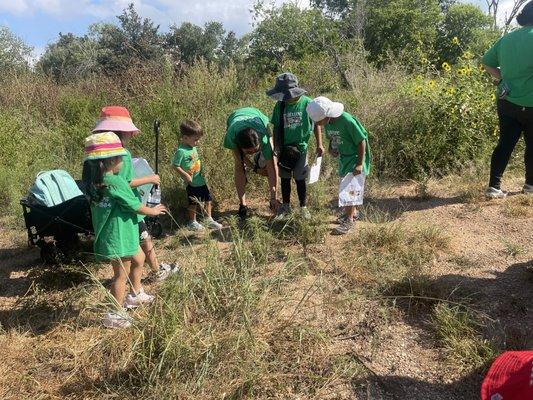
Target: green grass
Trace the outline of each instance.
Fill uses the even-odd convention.
[[[351,248],[355,256],[349,267],[364,272],[369,282],[384,291],[392,285],[407,278],[423,275],[426,269],[436,257],[438,251],[447,248],[449,240],[440,229],[433,227],[408,227],[399,221],[379,224],[373,224],[362,226],[358,235],[350,242],[345,251]]]
[[[432,314],[431,323],[436,334],[437,340],[444,350],[447,359],[459,372],[468,373],[486,365],[498,354],[497,350],[489,340],[485,339],[482,333],[486,326],[481,318],[470,310],[460,306],[443,303],[439,303],[434,309]]]

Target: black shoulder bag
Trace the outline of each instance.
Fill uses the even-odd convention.
[[[280,118],[278,126],[277,126],[275,138],[278,146],[279,146],[278,164],[280,168],[288,172],[292,172],[296,166],[301,156],[301,152],[299,150],[297,146],[289,145],[285,147],[284,138],[284,124],[285,120],[284,116],[285,108],[285,102],[281,100],[280,105]]]

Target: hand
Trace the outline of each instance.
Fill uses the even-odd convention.
[[[363,171],[363,166],[361,165],[356,165],[353,171],[353,175],[355,176],[360,175]]]
[[[276,214],[279,206],[281,205],[280,201],[275,198],[274,199],[270,199],[270,203],[269,206],[271,211],[275,214]]]
[[[322,157],[324,153],[324,147],[322,146],[318,146],[316,152],[316,156],[318,157]]]
[[[152,212],[152,216],[158,216],[167,213],[167,209],[163,204],[159,204],[150,209]]]
[[[149,183],[151,183],[155,185],[160,185],[161,183],[160,176],[158,175],[151,175],[150,178]]]

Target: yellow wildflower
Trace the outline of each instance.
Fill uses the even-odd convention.
[[[452,40],[452,43],[456,45],[459,45],[460,43],[459,39],[456,35]]]
[[[434,80],[430,80],[428,83],[428,85],[430,88],[434,88],[436,86],[436,82]]]
[[[447,62],[444,62],[442,65],[443,70],[446,70],[444,71],[449,72],[451,69],[450,63],[449,65]]]
[[[467,73],[466,72],[464,68],[462,68],[457,71],[457,72],[459,76],[463,76]]]
[[[456,93],[456,89],[455,87],[451,87],[448,89],[448,93],[451,95],[452,95]]]
[[[468,51],[466,51],[464,52],[462,57],[465,59],[472,59],[474,57],[472,52]]]

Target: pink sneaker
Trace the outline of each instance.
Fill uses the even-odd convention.
[[[116,312],[108,312],[104,318],[103,323],[104,327],[114,329],[123,329],[131,327],[131,319],[126,316]]]
[[[125,308],[130,309],[138,307],[141,305],[146,304],[144,305],[150,304],[154,301],[155,297],[151,295],[146,294],[142,288],[139,293],[136,295],[131,293],[126,296],[125,303]]]

